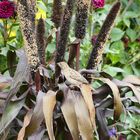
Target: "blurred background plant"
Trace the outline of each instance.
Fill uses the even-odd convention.
[[[105,51],[103,55],[103,59],[101,69],[102,70],[114,77],[121,80],[128,75],[135,75],[140,77],[140,31],[140,0],[121,0],[122,6],[120,13],[115,22],[115,26],[112,30],[109,39],[105,45]],[[21,32],[19,25],[19,20],[17,20],[16,7],[16,3],[12,15],[13,16],[9,15],[9,17],[0,17],[0,73],[9,76],[13,77],[15,72],[16,67],[18,62],[15,51],[23,47],[23,40]],[[101,8],[91,7],[89,14],[87,33],[81,43],[80,56],[80,68],[85,68],[87,64],[88,58],[92,49],[92,44],[95,44],[96,38],[108,12],[111,7],[114,0],[106,0],[104,7]],[[56,44],[55,33],[53,30],[55,27],[54,23],[51,21],[53,1],[51,0],[37,0],[37,10],[36,19],[42,18],[45,22],[46,36],[47,43],[47,47],[45,51],[46,55],[46,61],[50,60],[55,52],[56,48]],[[120,128],[119,133],[123,140],[123,136],[128,140],[140,140],[140,114],[140,109],[139,111],[140,106],[139,104],[133,105],[137,108],[128,108],[126,115],[125,113],[121,115],[121,121]],[[70,30],[70,34],[68,38],[68,45],[75,40],[74,31],[74,26],[75,20],[74,22],[75,15],[72,18],[72,24]],[[101,82],[97,81],[93,83],[94,88],[98,88],[101,84]],[[68,60],[68,51],[66,51],[65,60]],[[137,114],[131,114],[132,110],[136,110]],[[66,6],[65,5],[65,0],[63,0],[62,7]],[[132,92],[129,92],[128,98],[132,96]],[[112,120],[110,117],[109,121],[112,122]],[[13,1],[10,2],[14,5]]]

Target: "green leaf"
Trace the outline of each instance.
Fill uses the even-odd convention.
[[[6,56],[0,54],[0,70],[1,72],[7,68],[7,60]]]
[[[137,13],[133,11],[128,11],[124,14],[124,18],[137,18],[140,14],[140,13]]]
[[[103,71],[104,71],[114,77],[115,76],[116,76],[118,72],[124,73],[126,72],[122,69],[118,67],[108,66],[110,65],[105,65],[103,69]]]
[[[52,44],[48,44],[47,48],[47,52],[48,50],[51,54],[52,53],[54,52],[56,47],[54,43],[50,43]]]
[[[121,39],[123,37],[124,33],[121,29],[117,28],[113,28],[115,29],[112,29],[111,35],[111,39],[112,43],[113,41],[117,41]]]
[[[42,1],[38,1],[38,5],[37,3],[38,8],[43,10],[43,11],[47,12],[47,10],[46,6]]]
[[[137,37],[137,35],[136,31],[133,30],[129,28],[126,30],[126,35],[127,33],[128,37],[130,37],[131,41],[135,41]]]
[[[127,18],[123,18],[123,20],[124,24],[128,27],[130,27],[130,20]]]
[[[123,75],[124,77],[128,75],[132,75],[133,73],[132,67],[130,65],[128,66],[124,66],[124,68],[123,68],[125,72],[124,74],[123,72]]]
[[[127,61],[128,57],[127,59],[127,54],[124,50],[124,45],[122,41],[118,41],[111,44],[113,45],[110,46],[110,50],[108,54],[107,53],[107,57],[109,57],[109,58],[113,64],[115,64],[119,62],[119,63],[126,64],[128,60]]]
[[[118,41],[111,44],[113,45],[110,46],[110,50],[114,51],[115,54],[115,51],[117,55],[118,54],[123,51],[124,51],[124,45],[122,41]]]

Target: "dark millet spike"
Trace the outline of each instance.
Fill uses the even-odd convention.
[[[31,20],[28,8],[30,8],[27,5],[27,1],[25,0],[19,0],[17,8],[18,12],[19,19],[23,37],[24,38],[26,57],[27,55],[28,62],[32,70],[36,69],[39,63],[38,52],[38,51],[35,35],[34,29],[32,25],[32,20]]]
[[[86,33],[86,29],[88,17],[88,12],[90,0],[78,0],[77,3],[76,19],[75,28],[75,37],[81,39],[83,39],[84,38]]]
[[[63,61],[64,59],[65,51],[67,43],[67,41],[69,33],[70,27],[72,16],[73,11],[75,2],[75,0],[67,0],[66,6],[64,12],[62,20],[62,23],[60,29],[60,34],[58,42],[58,46],[57,48],[55,61],[56,65],[56,69],[55,76],[56,77],[58,78],[60,74],[60,69],[57,65],[57,63]]]
[[[60,0],[53,0],[53,9],[52,20],[54,23],[56,28],[60,27],[62,15],[63,13],[62,1]]]
[[[104,22],[97,38],[93,49],[90,56],[87,67],[87,69],[93,69],[98,67],[98,63],[99,64],[102,57],[102,55],[104,51],[104,47],[105,43],[107,40],[111,30],[113,26],[115,20],[119,12],[121,5],[121,3],[120,2],[116,2],[111,9]]]
[[[35,18],[36,14],[35,16],[36,10],[36,0],[27,0],[28,11],[29,13],[29,17],[32,23],[33,28],[35,29]]]
[[[38,49],[38,53],[41,64],[45,65],[45,24],[43,19],[41,17],[38,21],[36,31],[36,37]]]

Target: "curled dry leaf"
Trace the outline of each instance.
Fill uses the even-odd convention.
[[[105,83],[111,88],[113,96],[114,96],[114,117],[115,119],[119,119],[120,116],[122,112],[122,108],[123,110],[120,96],[119,90],[117,86],[114,82],[107,78],[98,78],[96,79],[100,80]]]
[[[56,104],[56,92],[55,92],[51,90],[49,90],[46,94],[44,98],[43,99],[43,111],[45,119],[46,126],[48,131],[48,133],[50,140],[55,140],[55,138],[53,130],[53,111]]]
[[[123,81],[118,80],[113,78],[113,77],[108,74],[104,72],[99,73],[104,77],[108,78],[113,82],[120,88],[128,87],[132,90],[138,101],[140,104],[140,92],[139,88],[134,86],[135,85],[139,85],[139,78],[131,75],[123,79]],[[131,80],[135,79],[134,80],[134,81]],[[131,84],[132,83],[134,84]]]
[[[30,123],[33,112],[32,110],[29,110],[25,117],[24,116],[24,121],[23,126],[20,130],[18,134],[18,136],[17,140],[24,140],[25,132],[26,128],[29,124]]]
[[[96,130],[95,115],[95,109],[92,97],[92,93],[93,89],[90,85],[84,84],[82,84],[80,88],[82,94],[84,98],[85,102],[87,105],[89,112],[91,121],[94,128]]]
[[[33,111],[33,114],[31,120],[29,124],[26,128],[25,133],[25,138],[32,135],[34,133],[39,129],[40,125],[42,122],[44,118],[43,111],[43,107],[42,109],[43,103],[43,98],[45,95],[45,93],[41,91],[39,91],[37,97],[37,99],[35,107]]]
[[[93,140],[93,131],[92,124],[90,118],[89,112],[86,104],[84,100],[80,94],[74,94],[75,98],[74,97],[75,106],[75,110],[77,118],[79,131],[80,131],[80,134],[82,138],[82,140]]]
[[[125,82],[126,82],[136,85],[140,86],[140,78],[136,77],[138,76],[131,75],[129,75],[122,80]]]
[[[114,82],[117,86],[121,88],[128,87],[132,90],[138,101],[140,104],[140,91],[133,85],[129,83],[117,80],[118,79],[113,79],[112,82]]]
[[[127,108],[127,110],[136,114],[140,115],[140,108],[135,106],[131,106]]]
[[[71,133],[73,140],[79,140],[79,133],[77,119],[75,110],[74,105],[74,98],[73,94],[75,94],[74,91],[73,91],[69,89],[67,94],[66,95],[63,103],[61,107],[62,112],[66,122]]]

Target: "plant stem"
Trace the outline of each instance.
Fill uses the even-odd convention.
[[[4,29],[4,33],[3,37],[4,41],[4,47],[8,46],[7,45],[8,34],[7,33],[7,19],[4,19],[3,21]]]
[[[59,38],[60,29],[58,28],[56,32],[56,50],[58,48],[58,44]]]
[[[76,55],[76,70],[79,71],[79,65],[80,53],[80,41],[77,45],[76,50],[77,48]]]

